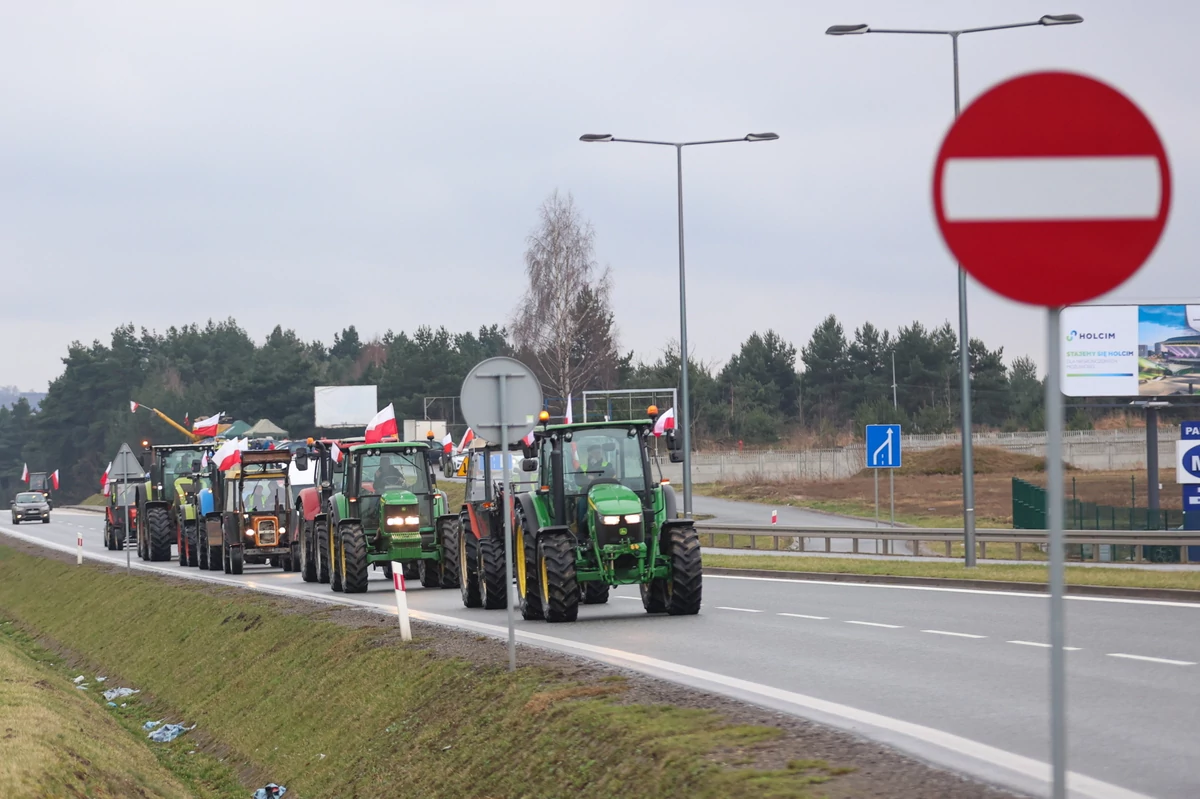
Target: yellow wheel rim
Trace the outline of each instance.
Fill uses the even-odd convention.
[[[548,572],[547,570],[546,559],[540,552],[538,556],[541,584],[541,592],[543,599],[549,597]]]
[[[346,562],[344,541],[340,543],[339,552],[339,564],[340,570],[343,580],[343,585],[345,584],[347,571],[346,570]]]
[[[518,523],[515,533],[515,550],[513,554],[517,569],[517,584],[519,596],[524,599],[526,594],[527,564],[526,565],[523,537],[523,527]]]
[[[466,539],[467,531],[460,529],[459,538],[459,570],[460,584],[465,584],[465,579],[469,572],[467,561],[467,556]]]

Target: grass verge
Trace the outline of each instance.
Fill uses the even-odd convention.
[[[781,733],[773,728],[730,724],[714,711],[624,702],[622,680],[584,679],[536,668],[508,671],[436,654],[429,638],[437,628],[421,626],[414,644],[400,644],[392,625],[334,623],[324,617],[361,611],[326,608],[229,589],[188,585],[31,556],[0,545],[0,606],[23,625],[92,663],[110,668],[110,681],[145,689],[154,702],[199,727],[187,736],[210,738],[244,774],[266,775],[304,796],[485,797],[559,797],[586,793],[627,797],[814,797],[833,787],[846,769],[819,761],[796,760],[768,770],[744,762]],[[70,601],[55,600],[69,584]]]
[[[909,561],[768,555],[722,555],[704,554],[704,566],[723,568],[875,575],[883,575],[1047,583],[1048,571],[1045,565],[981,564],[969,571],[960,563],[940,561]],[[1200,572],[1182,571],[1155,571],[1142,569],[1074,567],[1068,566],[1065,571],[1067,584],[1099,586],[1200,590]]]

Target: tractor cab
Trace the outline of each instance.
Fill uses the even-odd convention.
[[[30,472],[28,475],[28,483],[27,490],[41,494],[52,510],[53,508],[52,487],[52,479],[50,474],[46,472]]]

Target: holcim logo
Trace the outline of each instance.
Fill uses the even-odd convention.
[[[1067,342],[1071,342],[1077,339],[1082,340],[1112,340],[1117,338],[1116,334],[1111,332],[1093,333],[1088,332],[1080,333],[1075,330],[1071,330],[1066,337]]]

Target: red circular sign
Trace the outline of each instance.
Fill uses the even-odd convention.
[[[1011,299],[1044,306],[1061,306],[1088,300],[1116,288],[1140,268],[1155,247],[1165,226],[1170,204],[1170,173],[1164,147],[1147,116],[1121,92],[1093,78],[1071,73],[1043,72],[1018,77],[991,88],[962,113],[946,136],[936,161],[933,184],[935,212],[943,238],[965,269],[984,285]]]

